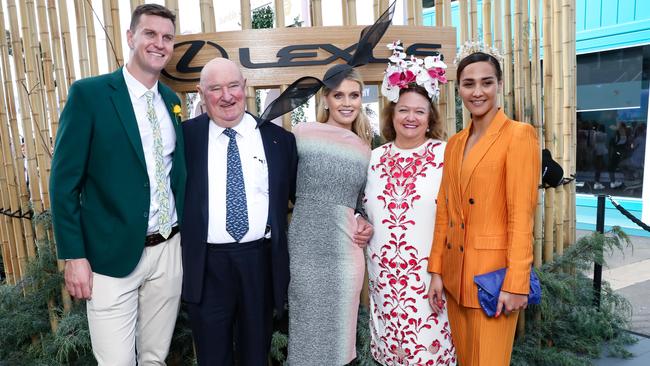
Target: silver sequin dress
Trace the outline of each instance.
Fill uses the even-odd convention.
[[[330,366],[345,365],[355,358],[356,325],[360,294],[364,277],[364,251],[352,242],[352,235],[356,229],[355,208],[365,183],[370,154],[370,149],[351,131],[321,123],[305,123],[294,127],[299,157],[295,205],[289,231],[290,281],[288,296],[289,300],[289,330],[288,363],[293,366]]]

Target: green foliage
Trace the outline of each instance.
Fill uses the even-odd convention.
[[[371,339],[369,324],[369,311],[365,306],[360,305],[357,321],[357,337],[356,341],[357,361],[357,366],[374,366],[378,365],[372,356],[370,347]]]
[[[604,265],[604,254],[630,245],[629,237],[617,227],[607,234],[594,233],[581,239],[553,261],[544,265],[538,272],[543,292],[542,303],[526,312],[526,331],[524,336],[519,338],[514,347],[512,365],[591,365],[591,359],[599,357],[603,344],[607,342],[611,356],[627,358],[632,355],[623,347],[634,342],[634,338],[625,331],[629,324],[631,308],[626,299],[615,293],[607,283],[603,282],[600,308],[596,309],[593,304],[594,294],[592,280],[584,274],[591,271],[594,262]]]
[[[293,127],[299,123],[306,122],[305,110],[309,105],[309,100],[303,104],[297,107],[292,111],[291,116],[291,123]]]
[[[286,351],[288,344],[288,336],[284,333],[280,331],[275,331],[272,336],[270,351],[270,355],[271,359],[277,363],[282,365],[286,364]]]
[[[252,29],[261,29],[272,28],[274,24],[274,13],[270,6],[266,6],[254,10],[252,14]]]
[[[14,286],[6,284],[0,285],[0,334],[12,336],[0,337],[0,359],[10,364],[55,366],[56,365],[91,365],[96,363],[92,355],[85,313],[85,306],[77,304],[68,315],[63,315],[60,309],[61,297],[62,275],[57,269],[55,255],[50,243],[46,241],[38,244],[36,257],[28,263],[25,275],[21,282]],[[54,305],[52,316],[58,321],[57,333],[52,333],[49,321],[48,301],[52,301]],[[49,220],[45,216],[41,217],[44,222]]]

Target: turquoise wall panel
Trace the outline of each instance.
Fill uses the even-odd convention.
[[[585,25],[584,29],[588,30],[594,28],[599,28],[602,23],[601,19],[602,9],[602,0],[586,0],[585,5],[586,10],[585,15],[584,21]],[[604,0],[610,2],[616,0]]]
[[[617,23],[623,23],[630,22],[635,20],[636,11],[635,6],[637,0],[618,0],[618,12]]]
[[[607,0],[603,1],[601,0],[601,26],[604,27],[618,24],[618,0]]]
[[[592,195],[576,194],[576,229],[595,231],[597,207],[597,197]],[[629,235],[650,237],[650,233],[642,229],[619,212],[611,203],[608,198],[606,199],[605,212],[605,222],[606,230],[610,230],[612,226],[618,226]],[[614,198],[618,203],[637,218],[641,219],[642,207],[642,201],[638,199]]]
[[[586,29],[585,21],[586,15],[585,17],[586,11],[586,0],[576,0],[576,29],[578,32]],[[539,13],[542,14],[542,12]]]
[[[650,19],[650,3],[646,0],[636,0],[636,5],[635,9],[636,11],[635,16],[635,20],[646,19]]]

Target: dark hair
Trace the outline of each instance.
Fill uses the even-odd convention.
[[[430,108],[428,118],[426,137],[442,140],[446,138],[439,115],[436,105],[432,103],[425,88],[416,84],[415,86],[409,86],[408,88],[400,89],[400,97],[406,93],[416,93],[424,97],[429,103]],[[393,119],[395,110],[396,102],[388,102],[383,108],[381,120],[381,132],[386,141],[394,141],[396,137],[396,131],[393,124]]]
[[[457,67],[457,72],[456,79],[459,83],[461,74],[465,67],[471,64],[478,62],[486,62],[490,63],[494,67],[497,79],[497,81],[502,81],[502,71],[499,63],[497,59],[493,56],[489,54],[481,52],[476,52],[467,56],[460,61]]]
[[[135,31],[136,28],[139,23],[141,15],[145,14],[148,15],[152,15],[162,17],[171,20],[172,24],[175,26],[176,15],[172,11],[165,7],[161,5],[155,4],[143,4],[136,7],[131,16],[130,29],[131,31]]]

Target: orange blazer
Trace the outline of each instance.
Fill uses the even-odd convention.
[[[438,196],[434,236],[428,267],[428,271],[441,274],[446,293],[452,296],[461,306],[479,308],[476,286],[473,281],[474,276],[507,267],[507,271],[502,290],[520,294],[529,294],[529,278],[533,256],[532,249],[534,214],[538,197],[538,184],[541,172],[540,153],[536,131],[531,125],[511,120],[500,109],[490,124],[485,134],[474,146],[463,161],[463,152],[471,128],[471,124],[449,140],[445,151],[443,176]]]

